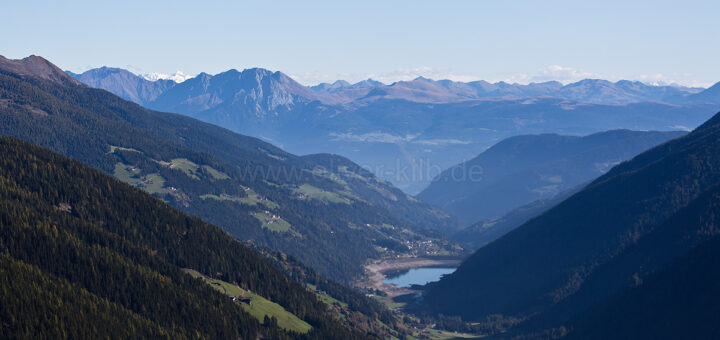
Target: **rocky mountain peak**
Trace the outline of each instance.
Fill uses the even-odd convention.
[[[38,77],[60,83],[81,85],[81,84],[59,68],[47,60],[39,56],[32,55],[30,56],[19,60],[8,59],[3,56],[0,56],[0,69],[5,71],[22,75]]]

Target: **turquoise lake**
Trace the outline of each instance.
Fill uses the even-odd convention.
[[[414,284],[422,285],[439,280],[442,275],[450,274],[457,269],[453,267],[446,267],[442,268],[438,267],[423,267],[421,268],[414,268],[409,270],[409,271],[398,276],[388,278],[382,281],[389,284],[394,284],[399,287],[409,287]]]

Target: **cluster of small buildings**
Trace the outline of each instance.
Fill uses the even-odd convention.
[[[230,296],[229,296],[232,301],[238,301],[245,304],[250,305],[252,304],[252,299],[249,297],[242,297],[244,296],[237,297],[233,295],[232,295]]]
[[[280,219],[280,216],[277,215],[267,210],[262,211],[267,215],[271,217],[271,219]]]

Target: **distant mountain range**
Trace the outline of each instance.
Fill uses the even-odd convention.
[[[399,99],[413,102],[432,103],[449,103],[482,99],[521,99],[543,97],[561,98],[580,103],[605,104],[624,104],[646,102],[660,102],[680,104],[695,103],[720,103],[716,91],[696,87],[692,88],[678,85],[652,85],[637,81],[622,80],[615,82],[599,79],[587,79],[564,85],[557,81],[523,84],[501,82],[491,83],[483,80],[468,82],[459,82],[448,80],[435,80],[422,77],[409,81],[400,81],[390,84],[386,84],[370,79],[353,84],[343,80],[306,87],[313,93],[300,91],[296,93],[308,100],[317,100],[325,104],[345,104],[357,101],[366,102],[381,99]],[[275,80],[280,80],[280,86],[303,87],[281,72],[273,72],[263,69],[253,68],[242,71],[230,70],[213,76],[203,73],[196,76],[190,76],[181,72],[171,75],[155,73],[136,75],[123,69],[103,67],[76,74],[68,71],[73,77],[88,84],[101,84],[101,79],[121,77],[115,81],[124,82],[133,77],[145,87],[151,87],[150,83],[162,80],[170,80],[176,85],[195,78],[206,79],[217,76],[223,79],[236,76],[246,79],[250,77],[261,78],[275,73]],[[141,105],[150,104],[155,99],[142,99]],[[160,88],[169,88],[163,84]]]
[[[181,71],[177,71],[176,73],[172,74],[150,73],[140,75],[145,79],[150,81],[165,80],[170,80],[176,83],[180,83],[188,79],[194,78],[196,76],[186,74]]]
[[[161,94],[168,89],[176,85],[174,81],[170,80],[160,79],[156,81],[149,81],[126,70],[114,68],[103,67],[88,71],[82,74],[75,74],[67,72],[72,76],[79,81],[91,87],[100,88],[107,90],[125,99],[141,104],[149,103],[154,100]]]
[[[565,85],[557,81],[553,81],[523,85],[502,82],[490,83],[485,81],[457,82],[446,80],[435,80],[419,77],[411,81],[401,81],[388,85],[378,83],[371,80],[352,85],[343,81],[338,81],[332,84],[325,83],[312,87],[314,91],[330,97],[335,96],[344,98],[348,101],[354,100],[367,101],[381,99],[401,99],[415,102],[434,103],[444,103],[493,98],[518,99],[522,98],[547,97],[560,98],[582,103],[605,104],[623,104],[654,101],[658,102],[679,103],[691,101],[700,102],[707,100],[714,103],[718,102],[718,97],[708,98],[693,95],[703,92],[703,88],[691,88],[679,86],[655,86],[636,81],[622,80],[614,83],[606,80],[596,79],[587,79]],[[367,86],[369,82],[373,82],[371,86]],[[357,90],[364,87],[364,91]],[[326,102],[334,101],[325,99]]]
[[[477,321],[488,326],[513,327],[507,337],[521,333],[559,337],[565,335],[575,338],[633,338],[629,333],[644,338],[652,333],[664,338],[692,337],[697,338],[715,338],[719,332],[717,326],[706,318],[719,315],[716,302],[720,292],[715,282],[718,277],[716,261],[720,255],[720,229],[717,217],[720,213],[720,113],[687,135],[657,146],[617,166],[562,202],[474,253],[456,271],[428,287],[421,301],[422,308],[438,314],[462,316],[466,321]]]
[[[255,68],[242,71],[232,70],[214,75],[203,73],[179,83],[168,80],[150,81],[121,69],[101,68],[72,76],[90,86],[102,88],[154,110],[180,113],[271,142],[297,154],[324,153],[340,154],[367,168],[382,179],[389,181],[409,193],[419,193],[442,170],[478,154],[504,138],[522,134],[556,133],[580,135],[621,128],[636,130],[688,130],[694,128],[720,108],[717,86],[707,89],[672,86],[653,86],[638,82],[623,81],[585,80],[567,85],[551,82],[524,85],[478,81],[466,83],[422,78],[386,85],[369,79],[355,84],[339,81],[306,87],[282,73]]]
[[[435,178],[429,187],[419,194],[419,198],[436,205],[470,223],[497,218],[522,205],[541,199],[550,199],[559,193],[600,176],[615,165],[668,140],[682,136],[685,132],[643,132],[624,130],[614,130],[582,137],[551,134],[518,136],[505,139],[469,161],[450,167]]]

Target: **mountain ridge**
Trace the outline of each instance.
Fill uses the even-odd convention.
[[[125,99],[144,105],[153,101],[161,94],[177,84],[173,81],[160,79],[156,81],[151,81],[143,78],[123,69],[117,68],[102,67],[87,71],[81,74],[68,73],[77,80],[89,86],[105,89]]]
[[[521,135],[504,139],[472,159],[449,168],[437,176],[430,185],[417,197],[442,208],[470,223],[499,217],[520,206],[541,199],[550,199],[557,194],[600,176],[613,165],[626,160],[654,146],[683,135],[683,132],[670,132],[618,130],[611,130],[584,136],[572,136],[555,134]]]
[[[82,83],[75,79],[47,60],[39,56],[31,55],[25,58],[16,60],[6,58],[0,55],[0,68],[21,75],[38,77],[60,83],[80,85]]]
[[[308,99],[319,100],[327,104],[347,104],[357,100],[367,100],[373,97],[391,98],[430,103],[454,102],[492,98],[531,98],[541,96],[547,96],[566,99],[585,103],[608,104],[624,104],[648,101],[666,101],[670,103],[677,103],[682,101],[684,97],[691,97],[695,103],[704,96],[693,96],[709,89],[686,87],[675,85],[656,85],[630,80],[620,80],[613,82],[601,79],[585,79],[563,85],[556,81],[547,81],[539,83],[519,84],[512,84],[501,81],[493,83],[482,80],[466,82],[453,81],[446,79],[435,80],[423,77],[418,77],[409,81],[399,81],[389,84],[385,84],[369,79],[352,84],[342,79],[337,80],[332,83],[321,83],[310,86],[301,85],[293,80],[292,86],[299,85],[315,93],[301,93]],[[70,73],[77,78],[82,77],[89,82],[97,82],[99,76],[91,77],[95,68],[80,74]],[[216,74],[211,77],[234,71],[242,73],[246,71],[258,70],[261,68],[248,68],[241,71],[233,69]],[[285,77],[291,78],[281,72],[262,69],[264,71],[274,74],[278,73]],[[186,78],[185,81],[207,74],[203,72],[197,76]],[[716,103],[718,99],[713,95],[709,102]],[[373,89],[381,91],[368,96]],[[145,79],[139,75],[134,76]]]

